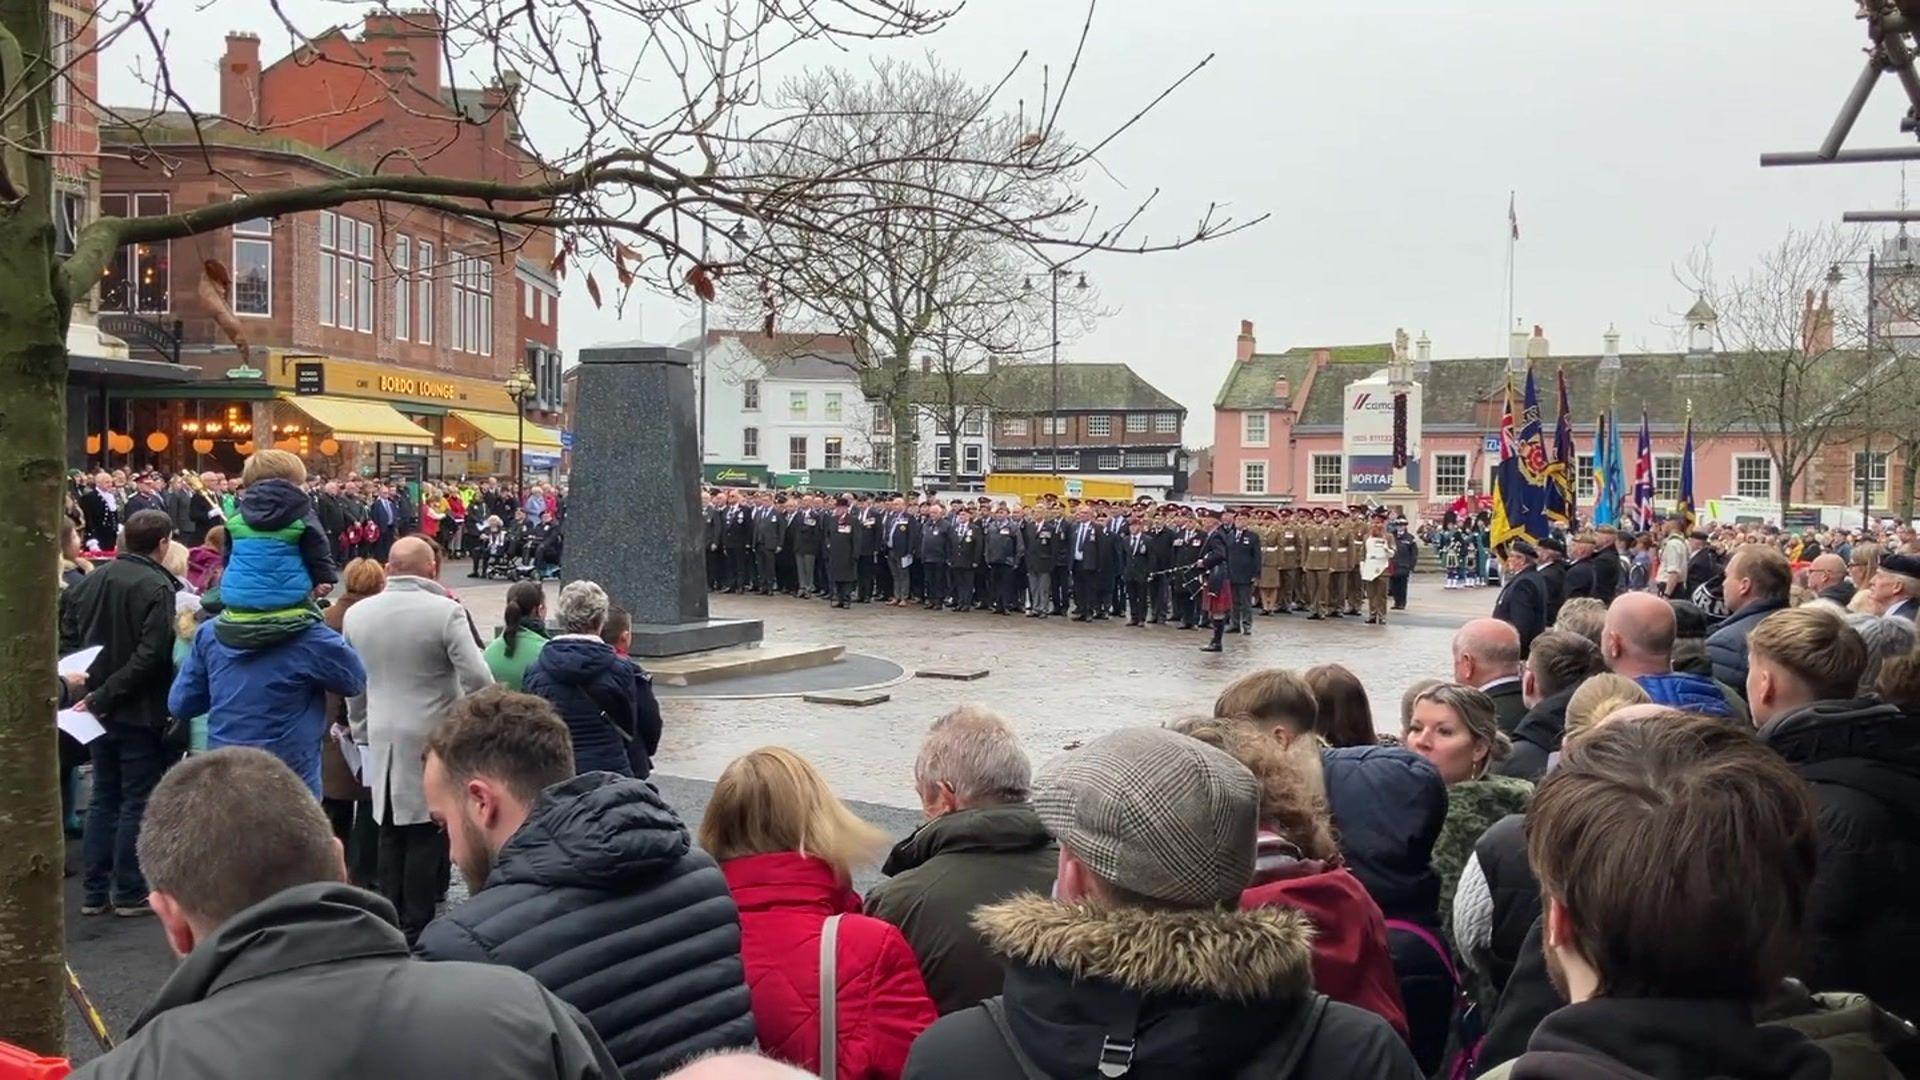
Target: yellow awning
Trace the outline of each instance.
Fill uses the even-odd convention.
[[[432,446],[435,440],[430,432],[410,421],[391,406],[383,402],[315,395],[309,396],[282,394],[281,399],[304,414],[317,424],[330,430],[335,438],[360,441],[373,441],[405,445]]]
[[[476,429],[484,436],[504,445],[512,445],[523,435],[520,423],[514,415],[470,410],[452,410],[449,414]],[[523,430],[524,445],[531,449],[559,451],[564,447],[558,430],[527,421]]]

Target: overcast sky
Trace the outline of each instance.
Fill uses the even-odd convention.
[[[1841,0],[1626,0],[1576,7],[1529,0],[1422,0],[1355,5],[1349,0],[1104,0],[1065,121],[1074,135],[1104,133],[1190,64],[1213,52],[1213,63],[1104,155],[1104,166],[1128,188],[1097,187],[1102,202],[1161,189],[1155,231],[1185,229],[1210,200],[1269,221],[1247,232],[1172,255],[1095,256],[1083,263],[1115,314],[1066,350],[1067,359],[1123,361],[1190,408],[1189,444],[1211,441],[1211,402],[1231,361],[1238,319],[1253,319],[1261,348],[1388,340],[1396,326],[1431,334],[1437,356],[1486,355],[1502,341],[1507,195],[1516,190],[1519,222],[1517,316],[1545,326],[1557,352],[1595,352],[1610,321],[1631,348],[1669,346],[1668,321],[1691,302],[1673,281],[1673,267],[1709,240],[1721,268],[1739,268],[1791,226],[1819,226],[1854,208],[1895,206],[1901,169],[1891,165],[1761,171],[1761,151],[1815,149],[1860,65],[1864,33]],[[1077,0],[973,0],[946,30],[900,52],[929,48],[950,65],[991,81],[1029,49],[1031,73],[1068,59],[1085,9]],[[285,49],[263,2],[160,3],[177,79],[198,103],[217,104],[215,64],[225,29],[259,31],[269,61]],[[563,301],[563,349],[624,337],[671,338],[693,311],[670,298],[650,298],[620,321],[594,308],[575,278]],[[1902,102],[1890,78],[1877,92],[1850,145],[1898,145]],[[101,72],[108,100],[143,102],[133,78],[110,55]],[[357,8],[293,0],[286,7],[357,21]]]

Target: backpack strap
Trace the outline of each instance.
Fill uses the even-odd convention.
[[[1286,1080],[1294,1074],[1312,1042],[1327,1008],[1329,999],[1325,994],[1316,992],[1297,1008],[1281,1032],[1257,1053],[1235,1076],[1249,1080]]]
[[[820,995],[819,1018],[819,1054],[820,1064],[819,1075],[827,1080],[837,1080],[837,937],[842,915],[837,914],[827,918],[822,927],[819,962],[819,991]]]
[[[1400,930],[1414,935],[1428,945],[1441,959],[1451,980],[1457,989],[1463,986],[1462,981],[1453,960],[1450,950],[1428,929],[1416,923],[1398,919],[1388,919],[1384,923],[1389,930]]]
[[[1005,1044],[1025,1080],[1048,1080],[1048,1078],[1026,1054],[1014,1036],[1007,1021],[1002,997],[996,996],[983,1001],[982,1005],[998,1033]]]

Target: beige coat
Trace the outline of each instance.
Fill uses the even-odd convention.
[[[368,675],[366,694],[348,700],[349,721],[355,741],[369,748],[365,779],[372,789],[375,820],[382,824],[414,825],[429,822],[422,781],[422,755],[428,734],[449,706],[462,697],[491,684],[492,679],[467,614],[438,583],[412,575],[390,577],[384,592],[357,602],[345,615],[342,634],[363,659]]]

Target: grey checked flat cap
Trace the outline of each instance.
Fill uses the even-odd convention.
[[[1138,894],[1173,903],[1200,906],[1237,899],[1252,877],[1257,833],[1258,791],[1252,774],[1228,754],[1189,737],[1165,729],[1138,727],[1113,732],[1048,762],[1035,783],[1031,802],[1051,834],[1102,879]]]

